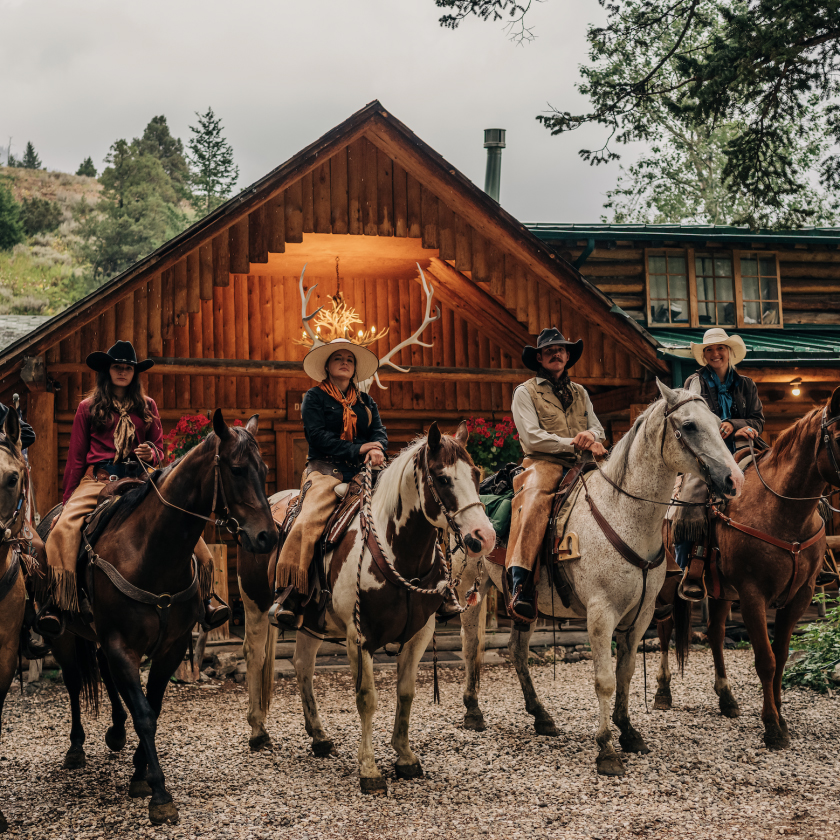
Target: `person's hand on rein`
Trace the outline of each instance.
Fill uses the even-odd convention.
[[[577,434],[572,441],[573,446],[578,449],[591,452],[594,457],[601,457],[608,454],[606,448],[602,445],[600,441],[595,440],[594,434],[588,430]]]
[[[154,464],[155,460],[155,449],[148,443],[142,443],[135,447],[134,454],[138,459],[147,464]]]
[[[735,434],[735,438],[740,438],[749,440],[758,437],[758,433],[753,427],[745,426],[737,431]]]
[[[370,462],[373,467],[383,466],[385,462],[385,455],[379,443],[375,442],[371,442],[361,445],[360,454],[365,454],[365,463]]]

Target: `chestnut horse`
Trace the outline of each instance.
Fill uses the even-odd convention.
[[[80,687],[95,704],[98,682],[95,646],[100,646],[99,660],[114,712],[114,726],[107,731],[106,742],[113,750],[125,745],[123,699],[131,715],[139,739],[129,791],[131,797],[151,796],[148,813],[152,823],[177,822],[178,811],[166,786],[154,739],[166,685],[183,660],[193,626],[203,614],[193,550],[215,505],[226,509],[224,522],[236,532],[245,550],[267,552],[276,544],[277,535],[264,490],[267,471],[255,437],[258,419],[255,414],[243,428],[228,428],[218,408],[213,417],[214,434],[141,486],[125,494],[107,509],[91,535],[92,556],[80,569],[80,580],[87,580],[96,629],[69,621],[67,630],[77,637],[74,646],[67,642],[68,633],[52,648],[65,673],[73,717],[70,753],[83,760],[84,731],[78,716],[78,698]],[[144,654],[152,659],[145,695],[142,688],[139,667]]]
[[[8,411],[3,428],[4,435],[0,439],[0,725],[4,701],[15,675],[26,597],[22,564],[15,543],[16,539],[24,537],[23,530],[27,527],[25,505],[25,491],[28,479],[26,465],[21,455],[20,442],[20,426],[17,412],[13,407]],[[8,823],[0,809],[0,833],[8,830]]]
[[[346,639],[351,671],[356,678],[356,703],[363,727],[358,756],[363,792],[385,791],[386,783],[375,763],[371,727],[378,699],[373,678],[373,652],[389,643],[403,645],[398,657],[397,706],[391,743],[398,755],[395,770],[399,778],[422,776],[422,763],[410,747],[408,736],[410,712],[414,696],[417,666],[433,635],[436,611],[441,604],[447,576],[437,546],[438,529],[458,530],[472,557],[491,551],[496,535],[478,497],[478,473],[466,449],[466,423],[461,423],[454,437],[442,436],[434,423],[427,436],[409,445],[380,475],[367,508],[364,504],[337,544],[328,551],[324,563],[331,596],[327,609],[325,631],[319,631],[315,609],[305,613],[303,629],[297,633],[294,662],[307,728],[315,755],[328,755],[334,744],[323,730],[313,689],[316,655],[325,635]],[[267,559],[239,552],[239,584],[246,610],[246,653],[249,694],[249,721],[252,726],[252,747],[256,748],[269,741],[264,725],[273,679],[273,640],[266,615],[272,599],[266,575]],[[372,524],[372,535],[365,541],[365,522]],[[418,588],[407,588],[398,577]]]
[[[783,749],[790,745],[789,729],[781,712],[781,684],[792,632],[813,598],[815,583],[825,552],[824,524],[818,512],[818,501],[830,486],[840,487],[840,387],[836,389],[823,408],[815,409],[784,431],[770,449],[758,455],[757,463],[746,468],[743,494],[730,502],[721,516],[715,518],[713,525],[720,550],[720,569],[725,582],[736,590],[742,614],[755,654],[755,667],[762,684],[764,740],[768,749]],[[708,638],[713,652],[715,672],[714,687],[722,714],[734,718],[741,713],[726,675],[724,656],[725,623],[732,602],[709,596]],[[676,657],[681,666],[688,654],[692,604],[675,597],[673,618],[659,623],[661,654],[656,709],[671,709],[668,645],[672,629],[676,625]],[[767,606],[777,605],[773,643],[769,639],[766,620]],[[739,524],[755,530],[759,535],[739,531]],[[767,540],[781,542],[790,547],[782,547]]]

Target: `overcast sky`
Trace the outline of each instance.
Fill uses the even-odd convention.
[[[239,168],[242,189],[377,97],[393,114],[481,187],[484,180],[483,128],[507,128],[508,147],[503,155],[501,204],[522,221],[597,222],[607,191],[616,183],[618,164],[593,168],[578,159],[578,148],[604,142],[598,130],[554,138],[533,119],[551,104],[561,109],[583,109],[587,102],[575,91],[578,65],[586,59],[585,25],[602,20],[598,0],[544,0],[528,16],[538,38],[524,47],[511,44],[500,25],[470,21],[454,32],[442,29],[432,0],[35,0],[0,0],[0,50],[5,75],[0,90],[0,146],[12,139],[12,150],[18,157],[31,139],[46,168],[74,172],[84,157],[91,154],[98,169],[113,140],[139,136],[151,117],[164,113],[173,133],[187,142],[195,112],[211,107],[221,116]],[[631,163],[640,149],[624,149],[622,163]]]

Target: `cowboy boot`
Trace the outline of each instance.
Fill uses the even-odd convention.
[[[290,586],[283,590],[275,590],[275,602],[269,609],[268,613],[269,621],[280,629],[287,629],[296,630],[302,626],[303,617],[300,605],[304,597],[297,592],[294,586]]]
[[[201,623],[203,628],[207,631],[220,627],[229,620],[231,616],[231,612],[228,605],[220,601],[220,606],[214,607],[211,605],[212,595],[203,600],[204,608],[204,619]]]
[[[694,602],[703,600],[707,595],[703,578],[705,565],[705,545],[695,545],[690,553],[689,561],[678,589],[679,596],[685,600]]]
[[[60,610],[56,607],[52,601],[49,601],[37,610],[32,626],[36,633],[49,641],[54,639],[61,635],[64,629],[64,621]]]
[[[444,601],[438,609],[436,613],[436,621],[445,622],[456,617],[460,616],[461,612],[460,603],[454,590],[448,589]]]
[[[518,566],[512,566],[509,571],[511,582],[511,599],[508,611],[528,622],[533,622],[536,618],[535,590],[533,586],[527,587],[530,571]]]

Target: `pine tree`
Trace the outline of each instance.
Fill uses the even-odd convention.
[[[80,165],[76,173],[76,175],[92,177],[96,177],[97,171],[91,158],[89,155]]]
[[[184,154],[184,147],[182,141],[178,138],[173,137],[169,129],[165,115],[153,117],[145,129],[142,138],[136,139],[133,142],[141,153],[152,155],[160,160],[164,170],[172,181],[175,188],[185,198],[189,193],[188,187],[190,178],[189,166]]]
[[[189,126],[193,136],[189,143],[190,161],[193,168],[192,182],[194,187],[193,203],[197,211],[205,214],[210,212],[232,193],[240,172],[233,159],[233,150],[222,134],[221,118],[217,118],[209,107],[204,115],[196,113],[198,120],[198,126]]]
[[[37,154],[31,141],[28,141],[22,159],[18,164],[20,167],[30,169],[40,169],[42,166],[42,162]]]
[[[15,200],[11,192],[4,185],[0,184],[0,250],[6,250],[10,249],[23,240],[25,234],[20,213],[20,205]]]

